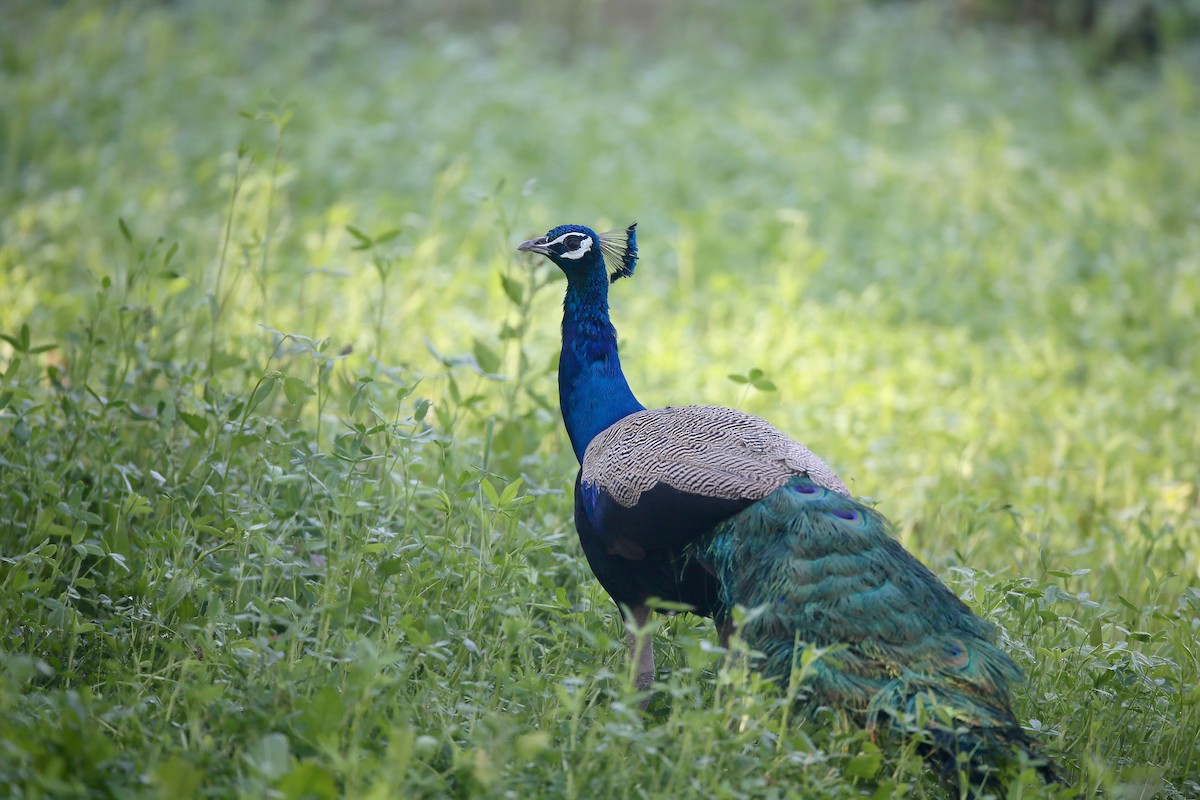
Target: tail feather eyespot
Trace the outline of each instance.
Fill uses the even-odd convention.
[[[970,662],[969,654],[966,649],[960,641],[955,638],[946,643],[944,650],[948,666],[954,669],[960,669],[966,666]]]

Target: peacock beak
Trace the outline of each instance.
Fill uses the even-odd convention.
[[[547,237],[543,236],[538,238],[522,242],[517,248],[517,251],[533,252],[544,255],[547,255],[551,252],[547,246],[548,241]]]

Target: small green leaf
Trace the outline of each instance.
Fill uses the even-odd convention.
[[[251,411],[271,396],[275,390],[279,379],[279,373],[272,372],[265,375],[254,391],[249,402],[249,407]]]
[[[385,580],[401,572],[405,567],[407,563],[406,559],[398,557],[393,557],[381,561],[376,569],[376,574],[381,580]]]
[[[330,768],[313,760],[305,760],[295,765],[277,784],[277,792],[272,792],[271,796],[280,796],[286,798],[303,798],[307,800],[332,800],[344,796]]]
[[[496,374],[501,365],[501,357],[488,347],[478,339],[474,339],[473,352],[476,361],[481,371],[487,374]]]
[[[155,765],[150,772],[151,783],[160,791],[162,796],[188,797],[195,796],[203,784],[205,773],[180,755],[174,755]]]
[[[800,657],[799,661],[802,669],[806,670],[823,655],[822,651],[818,648],[811,646],[806,646],[800,653]]]
[[[348,408],[351,415],[356,415],[363,402],[367,399],[367,391],[368,393],[367,383],[360,380],[348,403]]]
[[[551,742],[551,735],[545,731],[532,731],[518,737],[515,744],[517,756],[521,761],[528,762],[550,746]]]
[[[250,746],[244,756],[251,767],[265,778],[269,780],[275,780],[284,775],[288,770],[290,758],[290,750],[288,737],[281,733],[271,733],[264,736],[254,744]]]
[[[503,289],[506,295],[514,304],[519,305],[522,303],[524,295],[524,288],[522,284],[507,275],[501,273],[500,277]]]
[[[771,380],[760,377],[751,381],[753,386],[760,391],[770,392],[778,390],[776,386]]]
[[[520,338],[524,334],[526,327],[525,323],[519,323],[515,326],[505,321],[497,337],[503,341],[511,340]]]
[[[123,218],[119,217],[118,222],[119,229],[123,237],[127,243],[132,243],[132,235],[126,223]]]
[[[18,569],[10,572],[10,587],[13,592],[20,592],[23,587],[27,584],[30,578],[29,574],[23,570]]]
[[[130,493],[122,503],[122,513],[126,516],[135,517],[139,517],[147,515],[152,512],[152,507],[148,499],[143,496],[136,493]]]
[[[523,482],[521,478],[517,478],[505,487],[500,496],[498,505],[502,507],[507,506],[515,500],[518,492]]]
[[[844,775],[849,778],[854,779],[871,780],[878,772],[882,764],[882,752],[868,752],[874,747],[868,742],[863,745],[863,752],[851,758],[844,769]]]
[[[206,432],[208,421],[205,417],[187,412],[179,411],[178,413],[179,417],[189,428],[200,436],[204,436]]]
[[[372,239],[360,230],[352,226],[347,225],[345,229],[357,240],[357,244],[353,245],[351,249],[356,250],[365,250],[370,248],[373,244]]]
[[[1098,619],[1094,621],[1089,633],[1089,644],[1094,647],[1098,648],[1103,645],[1103,633],[1101,621]]]
[[[401,234],[401,230],[398,228],[394,228],[377,235],[374,239],[374,244],[383,244],[396,238]]]
[[[480,483],[480,488],[486,499],[491,506],[496,507],[500,506],[499,496],[491,482],[486,478],[481,478]]]
[[[310,387],[302,380],[298,378],[290,376],[285,376],[284,381],[284,391],[289,403],[294,406],[299,404],[306,396],[312,396],[316,394],[315,390]]]
[[[736,374],[728,374],[728,379],[736,383],[741,384],[746,384],[750,382],[749,378],[745,376]]]

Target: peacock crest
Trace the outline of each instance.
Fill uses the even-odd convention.
[[[611,271],[610,276],[610,283],[624,277],[632,277],[638,257],[638,252],[636,240],[636,230],[637,224],[635,221],[626,228],[607,231],[599,234],[600,246],[602,252]]]

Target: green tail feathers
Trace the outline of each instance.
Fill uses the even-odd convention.
[[[805,477],[799,477],[729,520],[696,545],[696,557],[719,578],[722,606],[755,609],[739,632],[749,645],[763,654],[762,670],[785,680],[799,660],[797,648],[844,646],[812,663],[801,699],[810,709],[825,705],[844,712],[883,735],[920,733],[924,753],[950,777],[961,767],[974,783],[986,782],[994,767],[1027,759],[1053,781],[1053,771],[1011,714],[1010,688],[1023,680],[1019,668],[994,644],[991,626],[979,618],[891,536],[889,523],[868,505],[824,488]]]

